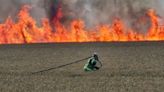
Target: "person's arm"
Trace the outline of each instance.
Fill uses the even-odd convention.
[[[102,64],[101,61],[98,60],[98,61],[102,68]]]
[[[88,62],[90,66],[91,64],[92,66],[92,58],[90,58]]]

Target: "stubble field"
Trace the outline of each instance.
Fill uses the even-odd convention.
[[[0,45],[0,92],[162,92],[164,89],[164,42],[123,42],[121,43],[117,42],[107,43],[69,43],[39,44],[17,45]],[[79,63],[57,69],[45,72],[44,73],[32,74],[31,73],[44,69],[50,68],[76,61],[77,60],[85,58],[91,55],[93,52],[97,52],[103,64],[103,66],[99,71],[87,73],[83,71],[83,66],[86,61],[83,61]]]

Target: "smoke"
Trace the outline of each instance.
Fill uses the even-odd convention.
[[[0,0],[0,22],[4,22],[8,16],[12,17],[14,20],[18,18],[16,17],[18,13],[23,5],[30,5],[32,8],[30,12],[33,17],[38,21],[40,21],[40,19],[46,17],[47,13],[46,15],[45,9],[43,5],[44,4],[43,0]]]
[[[28,4],[32,6],[32,10],[30,12],[33,17],[38,21],[42,18],[46,17],[50,18],[51,21],[53,16],[55,16],[56,10],[59,4],[61,4],[63,12],[64,15],[61,22],[67,25],[71,20],[78,19],[83,19],[87,27],[92,27],[96,25],[101,24],[111,23],[115,17],[122,19],[125,23],[127,25],[137,30],[142,30],[140,31],[147,29],[150,25],[150,21],[149,19],[145,20],[148,22],[146,26],[144,24],[143,28],[142,25],[136,24],[136,22],[140,17],[145,16],[145,13],[147,9],[152,8],[156,10],[157,14],[159,14],[159,16],[164,17],[164,12],[163,14],[164,8],[164,0],[0,0],[0,22],[3,22],[10,15],[13,19],[17,18],[15,16],[17,15],[20,9],[24,4]]]
[[[0,3],[0,22],[2,22],[9,16],[7,15],[14,16],[15,16],[17,12],[18,9],[19,8],[14,6],[19,6],[21,5],[17,3],[17,0],[1,0]]]
[[[150,23],[150,19],[145,19],[146,23],[146,25],[144,24],[137,24],[138,19],[139,19],[142,17],[146,16],[145,14],[147,10],[151,8],[156,10],[157,14],[158,14],[163,17],[164,15],[164,13],[161,11],[164,11],[164,1],[162,0],[62,0],[63,4],[63,6],[67,6],[68,7],[63,7],[63,11],[66,11],[65,16],[70,17],[66,19],[68,19],[72,18],[73,19],[80,18],[84,20],[86,24],[87,27],[91,27],[97,25],[97,24],[110,23],[112,22],[115,17],[119,18],[123,20],[127,26],[131,27],[137,30],[144,31],[146,31],[148,27],[149,29]]]

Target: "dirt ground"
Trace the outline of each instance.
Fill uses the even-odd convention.
[[[41,44],[17,45],[0,45],[0,92],[162,92],[164,89],[164,42],[133,42],[129,43],[125,42],[121,43],[116,43],[112,42],[112,43],[79,43]],[[85,61],[58,69],[49,71],[43,73],[35,74],[30,74],[40,70],[58,66],[60,65],[69,63],[90,56],[93,52],[97,52],[103,64],[103,66],[99,71],[87,73],[83,71],[83,66],[86,61]]]

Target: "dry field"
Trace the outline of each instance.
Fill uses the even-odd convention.
[[[132,42],[130,43],[84,43],[78,44],[78,43],[44,44],[15,45],[0,45],[0,92],[162,92],[164,89],[164,42]],[[33,72],[68,63],[90,56],[94,52],[98,53],[103,64],[103,67],[99,71],[87,73],[82,70],[83,66],[86,61],[75,64],[58,69],[49,71],[43,73],[35,74],[30,74]]]

